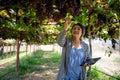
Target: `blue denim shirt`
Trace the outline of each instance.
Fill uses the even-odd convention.
[[[68,66],[69,66],[65,77],[65,80],[78,80],[80,76],[81,72],[81,66],[80,66],[83,61],[84,55],[83,50],[84,49],[80,48],[77,49],[73,46],[71,50],[69,61]]]

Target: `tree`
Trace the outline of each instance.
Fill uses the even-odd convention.
[[[13,1],[8,1],[4,2],[0,1],[4,4],[0,4],[2,5],[2,10],[0,12],[1,13],[0,18],[1,27],[0,28],[1,28],[0,31],[1,32],[0,37],[2,37],[4,39],[8,39],[12,38],[16,39],[17,43],[17,51],[16,66],[16,72],[18,72],[19,66],[19,55],[20,43],[22,40],[26,40],[27,42],[31,41],[30,42],[36,41],[36,42],[38,41],[39,42],[37,34],[38,35],[39,35],[36,29],[38,26],[36,25],[37,21],[34,11],[32,8],[28,9],[25,11],[22,10],[26,7],[21,5],[20,5],[19,1],[15,1],[17,0]],[[30,22],[27,22],[28,21]]]

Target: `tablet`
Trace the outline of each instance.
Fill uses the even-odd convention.
[[[91,65],[95,64],[97,61],[101,59],[101,57],[99,57],[95,58],[89,59],[83,62],[80,66],[82,66],[86,63],[90,64]]]

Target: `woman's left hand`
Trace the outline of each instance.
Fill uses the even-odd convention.
[[[90,64],[86,63],[85,62],[84,67],[90,66]]]

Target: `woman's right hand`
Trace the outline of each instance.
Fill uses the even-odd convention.
[[[66,18],[64,25],[64,29],[67,31],[69,28],[71,23],[71,19],[73,18]]]

